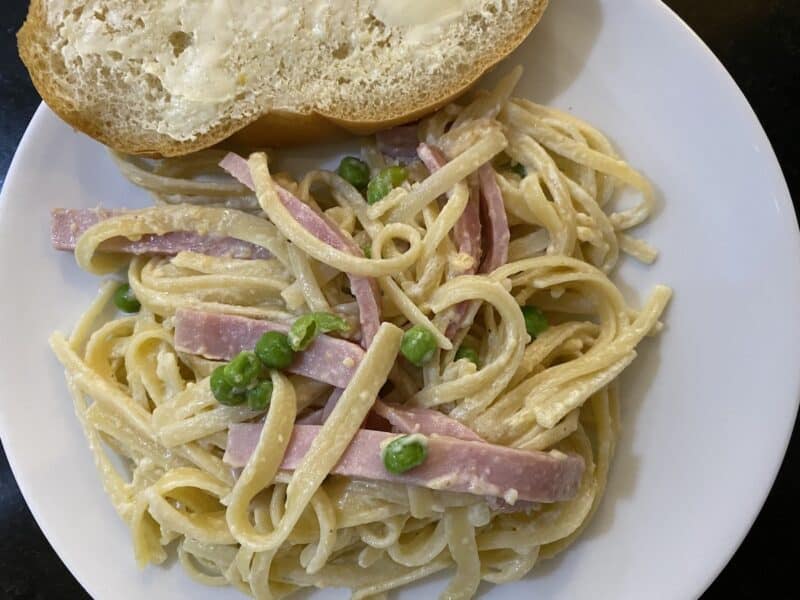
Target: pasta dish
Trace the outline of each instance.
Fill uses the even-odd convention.
[[[351,587],[354,598],[374,598],[440,571],[452,571],[442,598],[471,598],[482,581],[499,584],[520,579],[540,560],[559,554],[579,536],[602,499],[619,432],[618,375],[634,361],[642,338],[657,333],[671,291],[658,285],[641,307],[632,308],[609,277],[623,253],[650,264],[656,251],[628,232],[650,216],[654,202],[650,183],[622,159],[601,132],[571,115],[511,95],[522,71],[516,68],[491,91],[474,92],[422,121],[365,138],[360,155],[343,158],[336,171],[315,170],[299,176],[276,169],[282,158],[272,151],[211,149],[180,158],[160,159],[113,155],[124,176],[154,195],[154,207],[138,210],[60,208],[52,213],[53,247],[73,252],[79,267],[98,275],[125,273],[127,280],[109,279],[69,335],[54,333],[49,343],[61,364],[105,491],[130,531],[138,565],[163,563],[172,548],[190,576],[206,585],[231,585],[259,599],[280,598],[302,588]],[[623,188],[637,193],[637,203],[617,209]]]

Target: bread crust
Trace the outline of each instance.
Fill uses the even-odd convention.
[[[502,46],[490,49],[467,71],[460,75],[458,83],[440,94],[432,101],[420,106],[410,106],[381,120],[360,119],[349,116],[346,105],[339,111],[305,113],[288,110],[273,111],[247,118],[224,121],[194,139],[182,141],[151,130],[119,133],[98,120],[90,107],[76,105],[53,72],[61,61],[60,56],[48,50],[57,33],[48,27],[43,0],[31,0],[26,20],[17,35],[19,54],[28,70],[34,85],[46,104],[67,123],[117,151],[130,154],[157,156],[179,156],[212,146],[228,139],[234,144],[258,147],[299,145],[341,138],[351,134],[362,135],[422,118],[456,98],[466,91],[486,72],[517,48],[538,23],[549,1],[542,0],[529,12],[527,21],[521,23],[516,35],[511,37]]]

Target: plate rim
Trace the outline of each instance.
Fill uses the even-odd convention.
[[[723,79],[737,102],[745,111],[755,126],[755,130],[762,139],[767,161],[773,169],[780,186],[780,203],[789,215],[795,254],[796,258],[800,258],[800,223],[784,171],[773,145],[757,113],[739,84],[725,65],[698,33],[674,10],[662,0],[656,0],[654,10],[661,10],[665,16],[679,24],[684,31],[694,42],[698,49],[709,58],[716,69],[723,74]],[[721,553],[716,569],[710,571],[705,583],[697,592],[697,597],[702,596],[717,579],[741,547],[763,509],[779,475],[800,416],[800,379],[797,380],[794,395],[794,414],[791,426],[787,430],[781,443],[782,451],[779,459],[773,467],[769,479],[769,486],[760,491],[756,509],[751,515],[745,526],[741,524],[737,542],[731,546],[727,553]],[[796,263],[795,278],[800,277],[800,263]]]

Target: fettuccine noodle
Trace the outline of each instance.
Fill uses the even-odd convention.
[[[622,253],[652,263],[656,250],[628,233],[653,211],[653,190],[647,179],[628,165],[599,131],[575,117],[510,95],[520,73],[516,70],[493,91],[475,93],[467,104],[450,104],[418,125],[421,159],[404,158],[410,178],[374,205],[337,173],[314,171],[298,181],[272,170],[267,154],[253,152],[237,182],[216,167],[226,154],[214,149],[178,159],[156,160],[114,156],[126,177],[156,195],[157,207],[103,218],[79,236],[74,248],[77,264],[89,272],[105,275],[123,267],[141,310],[129,316],[106,318],[118,282],[108,281],[68,337],[56,332],[49,342],[66,372],[67,383],[105,490],[119,515],[130,527],[136,561],[141,565],[163,563],[173,542],[180,563],[195,580],[207,585],[231,585],[259,599],[282,598],[301,588],[350,587],[354,598],[374,598],[440,571],[453,571],[442,598],[472,598],[482,580],[498,584],[522,579],[538,562],[566,549],[587,525],[603,496],[620,428],[618,377],[635,359],[640,341],[659,330],[671,290],[658,285],[640,309],[632,308],[609,277]],[[370,432],[378,398],[391,407],[433,411],[473,439],[557,461],[568,455],[582,464],[582,474],[568,500],[519,501],[517,488],[449,491],[447,482],[418,484],[395,478],[348,476],[337,470]],[[327,342],[351,350],[353,358],[326,353],[337,368],[321,377],[303,368],[269,371],[274,390],[267,410],[219,404],[208,380],[221,358],[182,347],[176,332],[185,310],[286,326],[307,312],[327,312],[343,317],[351,330]],[[262,250],[248,257],[189,250],[161,253],[108,251],[108,244],[151,239],[179,232],[237,241]],[[436,341],[431,360],[419,369],[401,357],[404,330],[413,325],[425,327]],[[235,429],[262,424],[243,469],[232,469],[228,461]],[[361,153],[372,175],[399,161],[369,143]],[[545,313],[549,327],[532,338],[519,306],[535,305]],[[615,213],[613,200],[622,187],[638,193],[638,204]],[[299,456],[290,457],[304,430],[318,432]],[[475,348],[478,363],[459,357],[458,348]],[[376,321],[369,331],[369,302]]]

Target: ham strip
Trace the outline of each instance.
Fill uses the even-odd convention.
[[[497,183],[495,173],[491,165],[487,163],[481,166],[478,172],[482,199],[481,206],[482,217],[489,229],[486,236],[487,244],[487,250],[480,268],[480,273],[489,273],[507,263],[510,237],[509,227],[502,194]]]
[[[419,142],[418,137],[418,125],[414,123],[380,131],[376,133],[377,149],[384,154],[393,158],[411,160],[417,158],[417,153],[416,149]]]
[[[250,173],[249,166],[246,159],[235,153],[228,152],[218,164],[223,169],[245,186],[254,191],[255,187],[252,177]]]
[[[464,211],[454,227],[453,232],[454,239],[459,252],[472,256],[474,263],[474,268],[466,270],[465,274],[474,274],[481,257],[481,231],[479,191],[475,185],[470,185],[470,198]],[[421,143],[417,149],[419,157],[431,173],[435,172],[444,166],[447,162],[446,158],[440,149],[426,143]]]
[[[445,436],[463,440],[480,442],[485,441],[473,431],[458,421],[436,410],[418,407],[406,407],[390,403],[385,403],[377,399],[362,427],[366,429],[388,431],[390,426],[395,432],[409,434],[418,433],[426,435],[434,435]],[[343,390],[337,388],[330,395],[319,415],[300,424],[310,424],[321,425],[325,423],[341,397]]]
[[[303,417],[296,420],[295,423],[298,425],[323,425],[323,416],[324,408],[321,408],[309,413]]]
[[[348,237],[343,234],[336,224],[329,220],[327,216],[318,214],[309,206],[281,187],[278,187],[278,194],[284,205],[298,222],[316,237],[327,244],[339,250],[357,256],[363,256],[363,251]],[[380,325],[380,297],[376,281],[372,278],[360,277],[348,274],[351,290],[359,308],[359,320],[361,325],[362,341],[365,348],[369,347]]]
[[[469,200],[461,217],[456,223],[453,230],[454,235],[459,251],[472,257],[475,265],[467,270],[466,274],[474,274],[482,255],[481,235],[482,229],[480,217],[480,189],[473,176],[470,180],[470,195]]]
[[[493,168],[488,163],[481,166],[478,172],[480,205],[481,218],[484,223],[486,253],[479,269],[479,273],[490,273],[507,262],[510,242],[510,232],[502,194],[497,183]],[[453,314],[444,334],[452,340],[468,318],[470,314],[474,315],[478,304],[475,300],[471,302],[463,302],[453,308]]]
[[[477,269],[482,253],[481,242],[480,199],[480,189],[475,181],[470,181],[470,196],[466,207],[453,229],[453,235],[458,251],[472,257],[474,264],[462,274],[473,274]],[[447,161],[441,150],[434,146],[422,142],[417,150],[419,156],[428,169],[432,173],[443,167]],[[452,308],[450,312],[450,319],[445,331],[446,337],[453,340],[469,312],[472,302],[462,302]]]
[[[243,350],[252,350],[262,335],[268,331],[288,332],[289,327],[283,324],[237,316],[186,309],[180,309],[176,312],[174,342],[176,350],[187,353],[200,355],[213,360],[229,360]],[[345,388],[365,353],[359,346],[345,340],[321,334],[306,350],[297,354],[294,361],[287,370],[340,388]]]
[[[190,231],[173,231],[161,235],[147,234],[136,240],[130,240],[124,237],[112,238],[103,242],[98,251],[139,255],[173,255],[186,251],[213,256],[228,257],[242,259],[267,259],[272,256],[267,249],[235,238],[205,235]],[[52,209],[51,214],[51,243],[55,249],[66,251],[74,250],[81,235],[92,226],[103,220],[123,214],[128,211],[97,208],[99,209]]]
[[[388,421],[397,432],[404,433],[420,433],[426,435],[434,435],[445,436],[463,440],[481,442],[485,441],[468,427],[456,420],[436,410],[418,407],[406,407],[394,404],[387,404],[377,399],[373,411]]]
[[[322,410],[321,419],[320,424],[324,424],[327,420],[330,415],[338,402],[343,392],[343,389],[339,388],[333,390],[333,391],[328,398]]]
[[[319,240],[339,250],[357,256],[363,256],[363,251],[326,216],[318,213],[287,190],[276,184],[278,197],[295,220]],[[351,290],[358,304],[363,346],[368,347],[380,325],[380,297],[377,284],[373,278],[357,277],[348,274]],[[229,152],[218,165],[224,169],[247,187],[254,190],[254,185],[246,159]]]
[[[427,439],[428,457],[423,464],[399,475],[392,474],[385,469],[381,457],[381,446],[397,434],[362,429],[358,431],[349,446],[332,472],[347,477],[412,485],[438,490],[467,493],[505,499],[510,505],[517,501],[548,502],[568,500],[577,493],[584,469],[584,459],[579,456],[520,450],[481,442],[467,441],[441,436],[432,436]],[[245,466],[257,444],[263,425],[258,423],[233,424],[229,427],[228,444],[223,460],[234,468]],[[281,470],[292,471],[299,466],[322,427],[311,425],[295,425],[292,436],[281,464]]]
[[[482,228],[480,217],[480,188],[473,175],[470,180],[470,198],[462,216],[456,223],[453,232],[460,252],[468,254],[473,260],[473,265],[462,274],[468,275],[476,272],[482,254],[481,238]],[[451,310],[450,320],[445,330],[446,338],[453,340],[467,318],[473,302],[465,301],[454,306]]]
[[[317,422],[310,422],[307,424],[323,425],[333,411],[342,395],[344,390],[336,387],[330,395],[322,409],[319,410],[319,416],[313,419]],[[362,423],[360,427],[367,429],[383,431],[389,431],[390,427],[388,422],[374,411],[370,411]]]

